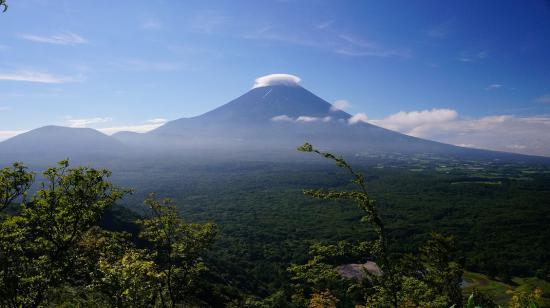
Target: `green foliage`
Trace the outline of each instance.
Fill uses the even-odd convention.
[[[389,241],[375,202],[370,197],[367,191],[365,177],[356,171],[342,158],[316,149],[307,143],[297,149],[306,152],[312,152],[335,162],[337,166],[346,170],[352,177],[351,182],[357,189],[349,191],[316,189],[303,191],[305,194],[319,199],[351,201],[364,213],[361,222],[366,223],[376,233],[376,239],[369,242],[361,242],[354,250],[341,243],[337,248],[313,246],[314,257],[305,265],[294,265],[289,268],[293,279],[302,282],[295,285],[296,294],[294,298],[301,298],[301,302],[295,302],[299,305],[312,304],[311,300],[307,300],[308,296],[327,290],[343,301],[348,300],[353,292],[358,292],[367,307],[424,307],[428,306],[443,307],[461,303],[462,299],[460,287],[462,276],[462,268],[456,261],[456,254],[452,238],[436,234],[419,250],[417,259],[408,255],[398,258],[391,256],[388,246]],[[380,267],[381,274],[372,274],[365,270],[365,277],[356,283],[347,281],[336,272],[334,266],[338,265],[336,256],[340,257],[350,251],[363,252]]]
[[[128,192],[117,187],[107,180],[112,175],[109,171],[82,167],[70,169],[68,161],[61,161],[58,165],[43,172],[43,181],[31,200],[20,204],[19,214],[5,217],[0,221],[0,306],[15,307],[61,306],[166,307],[201,305],[207,268],[202,257],[217,238],[218,231],[214,224],[187,223],[178,215],[170,199],[156,200],[152,196],[144,202],[151,211],[150,216],[137,221],[141,227],[140,236],[145,242],[145,248],[139,248],[131,240],[130,234],[103,230],[98,225],[106,211]],[[14,164],[13,167],[0,170],[0,192],[3,208],[26,194],[33,180],[33,176],[22,164]]]
[[[125,193],[105,180],[111,175],[108,171],[85,168],[68,169],[68,161],[61,161],[58,166],[47,170],[43,173],[45,180],[40,189],[29,203],[21,204],[22,210],[20,215],[8,217],[0,222],[0,265],[0,304],[8,306],[26,306],[35,307],[46,301],[50,290],[60,286],[72,276],[74,268],[73,259],[76,245],[87,231],[97,223],[103,211],[121,197]],[[22,165],[15,164],[12,170],[4,169],[2,174],[6,175],[1,183],[0,194],[8,197],[4,200],[13,200],[13,196],[25,194],[33,178]]]
[[[337,304],[339,301],[335,296],[330,293],[330,291],[325,291],[318,293],[314,293],[311,298],[309,303],[308,308],[335,308]]]
[[[448,303],[460,303],[462,300],[461,290],[460,286],[462,282],[463,270],[461,266],[457,261],[458,257],[458,253],[454,245],[454,239],[451,237],[447,237],[434,233],[431,238],[420,250],[421,267],[410,269],[412,274],[416,270],[422,269],[421,280],[425,282],[431,291]]]
[[[26,191],[29,189],[32,184],[34,179],[34,175],[27,171],[27,167],[20,163],[14,163],[12,167],[6,167],[0,170],[0,211],[4,210],[8,206],[19,197],[24,196]]]
[[[353,187],[344,171],[304,154],[293,161],[254,161],[198,162],[194,160],[177,159],[154,163],[142,162],[131,170],[112,166],[118,182],[136,188],[136,193],[126,200],[129,208],[136,210],[148,191],[172,197],[179,212],[190,221],[215,221],[222,234],[210,253],[210,267],[215,266],[231,284],[256,296],[265,297],[289,286],[289,276],[286,270],[291,263],[302,264],[307,261],[309,248],[314,242],[333,244],[344,240],[351,243],[372,240],[376,234],[362,231],[366,226],[358,221],[363,215],[361,210],[344,202],[327,201],[318,206],[319,201],[303,195],[302,189],[326,188],[348,190]],[[370,197],[376,201],[390,241],[390,251],[401,253],[414,251],[428,239],[432,231],[454,236],[466,269],[471,271],[499,276],[522,277],[534,276],[536,270],[541,269],[539,276],[544,277],[549,273],[550,229],[545,227],[550,219],[550,166],[496,161],[458,160],[451,157],[431,155],[408,155],[396,153],[385,157],[370,157],[350,156],[348,161],[355,169],[365,175]],[[501,185],[485,185],[483,181],[501,182]],[[423,172],[410,172],[418,168]]]
[[[510,291],[511,298],[508,306],[511,308],[538,308],[542,297],[542,290],[536,288],[530,292],[522,291],[523,290]]]
[[[390,268],[387,244],[387,238],[384,225],[381,220],[374,200],[372,200],[367,192],[365,178],[361,173],[355,172],[351,166],[342,158],[327,152],[322,152],[316,149],[310,143],[306,143],[298,148],[299,151],[309,152],[313,152],[326,158],[334,161],[338,167],[346,169],[352,176],[351,182],[355,185],[357,189],[352,191],[344,191],[317,189],[305,190],[303,194],[319,199],[329,200],[333,199],[338,200],[349,200],[356,204],[365,214],[361,219],[361,222],[366,223],[373,227],[378,239],[370,244],[370,254],[377,262],[381,269],[391,275],[392,268]]]
[[[171,307],[177,304],[184,305],[195,304],[196,294],[192,293],[196,290],[200,275],[207,269],[201,257],[214,242],[218,234],[216,225],[209,223],[203,224],[187,223],[179,217],[170,199],[157,200],[152,196],[144,202],[151,211],[151,217],[138,221],[143,227],[140,237],[150,243],[153,247],[151,255],[156,264],[155,270],[158,271],[157,277],[162,288],[159,297],[164,305]]]
[[[72,261],[75,262],[76,268],[70,280],[72,287],[91,303],[101,306],[122,307],[150,307],[154,302],[156,291],[155,277],[151,261],[147,259],[145,251],[136,248],[130,240],[129,234],[107,231],[95,226],[87,232],[78,244]],[[62,298],[60,303],[66,303],[68,298]]]
[[[476,289],[474,289],[472,293],[468,298],[466,303],[466,307],[477,307],[475,306],[486,308],[496,308],[500,307],[494,302],[494,300],[487,295],[481,292]]]
[[[102,258],[98,263],[98,268],[100,280],[95,282],[93,287],[101,290],[104,294],[108,294],[111,306],[116,307],[149,307],[154,306],[157,300],[157,292],[160,287],[161,274],[156,271],[156,266],[153,260],[148,260],[143,251],[135,249],[127,249],[120,259],[110,260],[107,258]]]
[[[107,208],[111,206],[126,193],[106,180],[112,174],[108,171],[82,167],[70,169],[67,161],[60,161],[57,167],[47,169],[44,173],[45,181],[41,184],[41,188],[29,204],[23,204],[22,216],[26,219],[33,234],[38,237],[37,244],[41,245],[40,249],[52,250],[53,256],[60,256],[64,254],[79,241],[84,233],[99,222],[101,216]]]
[[[352,182],[319,164],[259,163],[195,166],[186,169],[155,167],[146,170],[158,181],[138,183],[140,190],[156,190],[174,197],[176,201],[150,199],[139,215],[125,208],[82,197],[92,191],[110,191],[93,178],[102,178],[105,183],[110,174],[78,172],[63,180],[71,171],[65,163],[44,175],[40,191],[29,198],[25,194],[35,178],[26,168],[13,166],[1,170],[0,193],[10,199],[0,217],[0,306],[23,307],[40,305],[34,300],[42,288],[42,306],[87,307],[211,306],[218,307],[305,307],[309,305],[347,307],[358,305],[391,306],[396,290],[398,303],[403,307],[444,306],[455,303],[461,270],[451,239],[438,235],[427,241],[425,235],[436,229],[456,235],[467,264],[484,270],[496,264],[494,274],[500,279],[506,275],[539,268],[543,278],[548,271],[544,264],[547,255],[546,230],[534,226],[546,223],[549,211],[540,205],[548,201],[548,173],[530,174],[532,181],[522,181],[499,179],[500,185],[485,186],[481,184],[466,187],[467,176],[460,173],[441,174],[429,171],[411,173],[406,162],[384,169],[362,164],[360,173],[351,168]],[[388,260],[396,278],[390,281],[387,268],[382,276],[371,275],[366,279],[344,279],[337,271],[338,265],[376,260],[372,252],[380,251],[379,228],[373,218],[360,219],[369,215],[366,200],[372,203],[386,234]],[[202,228],[203,224],[187,223],[178,217],[180,213],[192,221],[204,222],[214,220],[221,228],[221,238],[214,243],[216,228]],[[316,202],[302,196],[299,186],[325,200],[326,207],[305,206]],[[486,172],[512,174],[522,168],[496,165]],[[349,172],[346,161],[332,154],[325,156]],[[513,290],[529,296],[534,288],[521,285]],[[134,195],[126,201],[134,210],[142,196]],[[473,297],[477,306],[492,307],[481,296]],[[124,173],[117,172],[117,182],[128,183]],[[361,195],[360,182],[369,190],[366,196]],[[69,248],[54,258],[58,246]],[[312,145],[303,147],[305,151],[315,152]],[[177,290],[171,297],[168,285]],[[173,174],[188,174],[175,180]],[[542,298],[539,306],[545,306],[547,298]],[[442,286],[440,281],[449,281],[449,286]],[[325,185],[329,190],[313,189]],[[354,201],[358,207],[347,206]]]
[[[542,292],[539,288],[534,288],[531,292],[527,292],[518,290],[514,291],[510,290],[508,293],[512,296],[511,297],[507,305],[510,308],[535,308],[542,307],[540,303],[542,296]],[[501,306],[497,305],[488,297],[479,291],[474,289],[473,293],[469,296],[464,306],[464,307],[469,308],[496,308]]]
[[[520,295],[538,294],[539,298],[535,301],[539,307],[546,307],[550,306],[550,283],[535,277],[523,278],[513,277],[510,284],[492,279],[485,275],[469,272],[464,272],[464,283],[463,294],[469,295],[474,294],[475,303],[480,306],[491,308],[500,305],[503,307],[511,303],[515,295]]]
[[[334,267],[323,262],[323,258],[320,256],[316,256],[303,265],[291,265],[288,270],[292,275],[292,279],[295,283],[294,288],[299,290],[307,296],[329,289],[335,289],[340,288],[343,284],[344,280],[338,273]]]

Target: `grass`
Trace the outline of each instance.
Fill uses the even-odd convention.
[[[471,184],[475,184],[490,185],[500,185],[503,183],[500,181],[495,182],[487,181],[461,181],[459,182],[452,182],[451,185]]]
[[[471,294],[474,288],[491,297],[496,303],[501,304],[505,303],[510,299],[506,291],[512,289],[510,285],[491,279],[485,275],[477,273],[465,272],[463,278],[466,283],[466,285],[463,289],[464,296]]]
[[[509,301],[511,295],[507,294],[507,290],[521,291],[529,293],[536,288],[542,289],[543,295],[541,307],[550,307],[550,283],[535,277],[525,277],[527,278],[514,277],[511,284],[492,279],[485,275],[471,272],[465,272],[463,277],[465,282],[465,286],[463,289],[464,296],[469,296],[472,292],[474,288],[491,297],[497,304],[504,305]]]

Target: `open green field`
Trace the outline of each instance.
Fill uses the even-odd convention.
[[[464,284],[463,293],[465,297],[472,293],[474,288],[489,296],[498,304],[505,305],[510,299],[509,291],[523,291],[529,293],[537,287],[543,291],[542,307],[550,307],[550,283],[535,277],[530,277],[524,278],[516,277],[512,278],[510,283],[506,283],[490,278],[487,276],[482,274],[470,272],[464,272]]]

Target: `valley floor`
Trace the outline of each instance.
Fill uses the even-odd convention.
[[[542,297],[543,307],[550,307],[550,283],[535,277],[523,277],[525,278],[516,277],[512,278],[510,282],[506,283],[495,279],[492,279],[485,275],[471,272],[464,272],[464,282],[463,293],[465,297],[469,296],[475,288],[494,299],[497,304],[504,305],[509,302],[511,296],[509,291],[522,291],[529,292],[538,287],[542,292]]]

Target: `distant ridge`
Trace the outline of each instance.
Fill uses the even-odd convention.
[[[266,158],[268,153],[270,158],[277,159],[295,155],[297,146],[307,141],[327,150],[350,155],[399,153],[404,155],[423,154],[434,154],[466,159],[550,160],[544,158],[508,153],[465,148],[413,137],[389,130],[364,122],[351,122],[351,115],[335,107],[298,84],[299,79],[281,75],[273,82],[263,81],[241,96],[215,109],[195,117],[177,119],[146,133],[122,132],[109,136],[89,128],[72,128],[56,126],[47,126],[22,134],[0,143],[0,159],[6,159],[82,157],[91,160],[98,160],[116,156],[121,157],[147,155],[159,155],[170,156],[175,159],[183,155],[201,157],[209,150],[209,155],[222,157],[234,152],[233,157],[239,157],[245,154],[248,159]]]
[[[48,159],[56,161],[62,159],[71,157],[94,158],[98,157],[111,156],[115,153],[120,153],[126,149],[125,145],[119,141],[94,129],[88,128],[74,128],[58,126],[44,126],[16,136],[0,143],[0,158],[7,156],[16,158],[19,160],[34,159]]]

